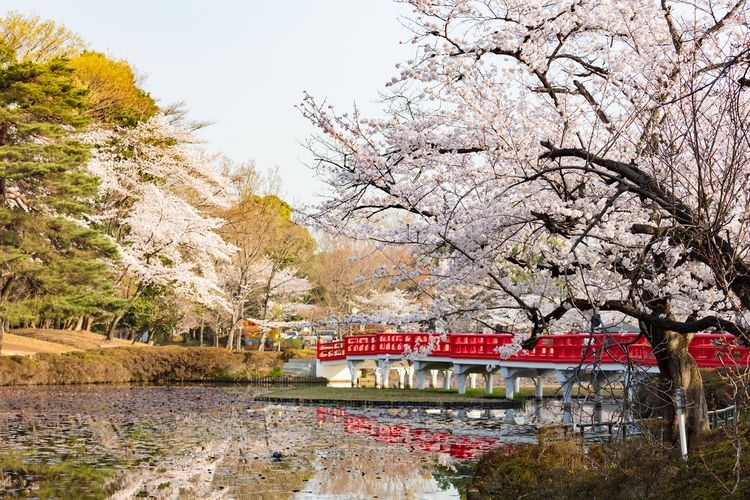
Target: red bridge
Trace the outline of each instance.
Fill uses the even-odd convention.
[[[486,391],[492,392],[493,375],[499,372],[505,380],[507,398],[511,398],[518,389],[519,377],[536,378],[537,396],[541,398],[541,377],[550,372],[556,372],[565,392],[569,392],[571,377],[588,373],[596,386],[599,378],[618,378],[630,383],[637,374],[658,372],[656,360],[645,338],[636,333],[610,334],[584,334],[574,333],[541,337],[536,347],[531,350],[522,350],[506,358],[501,358],[498,349],[512,344],[513,334],[477,334],[451,333],[443,335],[424,333],[385,333],[379,334],[347,336],[342,340],[319,344],[317,354],[317,374],[327,378],[332,382],[356,385],[361,369],[374,368],[377,387],[388,387],[391,370],[399,374],[399,386],[404,387],[406,378],[411,388],[414,372],[418,378],[417,388],[424,389],[427,370],[432,374],[432,387],[437,386],[437,373],[443,373],[443,388],[451,387],[451,375],[456,373],[459,392],[465,392],[467,375],[472,386],[476,385],[476,374],[484,374]],[[736,345],[731,334],[696,334],[688,349],[700,367],[715,368],[726,366],[750,366],[750,353],[747,348]]]

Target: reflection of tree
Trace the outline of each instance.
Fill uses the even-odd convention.
[[[365,436],[347,435],[345,439],[326,452],[318,452],[317,465],[319,469],[314,478],[308,483],[314,495],[353,498],[418,498],[435,492],[436,486],[430,475],[430,471],[433,461],[428,454],[416,451],[400,450],[374,443]],[[321,428],[326,434],[331,434],[331,426],[323,423]]]
[[[435,464],[432,473],[432,477],[434,478],[441,490],[445,491],[454,488],[460,492],[465,492],[476,468],[476,463],[472,462],[460,462],[450,466],[439,464]]]

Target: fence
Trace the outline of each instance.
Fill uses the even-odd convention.
[[[736,407],[733,405],[723,409],[708,411],[708,417],[710,428],[713,429],[724,426],[734,425],[736,422]]]
[[[558,427],[562,430],[561,438],[579,437],[582,443],[587,444],[609,442],[619,439],[643,435],[643,430],[648,420],[627,422],[611,422],[572,424],[564,424]],[[707,412],[710,429],[734,425],[738,417],[735,405],[724,408]]]

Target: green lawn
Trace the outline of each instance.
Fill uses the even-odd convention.
[[[491,394],[486,394],[483,389],[467,389],[464,395],[458,394],[456,389],[447,390],[441,389],[428,389],[420,391],[413,389],[396,389],[392,388],[386,389],[364,388],[339,388],[315,386],[307,387],[275,389],[263,395],[272,398],[293,398],[338,401],[383,401],[387,402],[400,401],[465,401],[469,399],[501,399],[505,397],[505,391],[501,389],[496,390]]]
[[[486,393],[483,388],[471,389],[467,388],[465,395],[458,394],[457,389],[427,389],[423,390],[390,388],[386,389],[378,389],[370,387],[356,388],[339,388],[319,386],[310,386],[308,387],[290,387],[274,389],[262,395],[269,398],[291,398],[311,400],[342,401],[382,401],[386,402],[431,401],[447,402],[445,401],[490,400],[505,399],[505,392],[504,387],[498,387],[490,394]],[[523,400],[534,397],[534,388],[530,386],[522,386],[520,392],[514,395],[514,400]],[[551,385],[544,387],[544,396],[560,396],[560,387]],[[586,394],[588,390],[575,387],[573,397]]]

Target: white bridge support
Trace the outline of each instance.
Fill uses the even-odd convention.
[[[316,363],[316,376],[320,377],[324,377],[329,380],[329,385],[334,385],[340,387],[350,387],[352,383],[352,378],[348,363],[328,364],[321,363],[318,359]]]
[[[414,369],[409,361],[401,358],[393,358],[387,357],[374,357],[358,360],[347,360],[347,365],[353,366],[350,368],[353,384],[355,377],[354,370],[360,370],[363,368],[374,368],[375,382],[377,388],[389,388],[391,371],[395,371],[398,375],[398,388],[405,388],[407,383],[412,388],[413,381]],[[357,373],[356,377],[360,376]]]
[[[457,363],[453,365],[453,370],[456,375],[457,381],[457,386],[459,394],[465,394],[467,377],[471,388],[476,388],[477,382],[477,374],[484,374],[485,378],[485,392],[492,393],[493,389],[494,375],[500,368],[494,365],[488,365],[485,363]]]
[[[447,370],[442,370],[443,378],[443,389],[447,389],[446,390],[451,388],[451,380],[453,372],[453,370],[449,369],[445,369]]]
[[[577,366],[566,364],[493,360],[456,360],[448,358],[435,358],[412,361],[392,355],[379,356],[365,356],[358,358],[326,362],[316,361],[316,376],[328,378],[330,384],[341,387],[358,387],[363,369],[374,369],[377,388],[388,388],[391,370],[398,372],[398,388],[415,388],[425,390],[429,381],[432,388],[437,388],[439,380],[438,373],[442,374],[442,388],[449,389],[455,373],[458,392],[464,394],[468,383],[469,387],[477,388],[477,374],[483,374],[485,383],[485,392],[492,393],[496,374],[503,378],[507,399],[513,399],[519,388],[521,378],[531,379],[535,387],[534,396],[537,401],[543,400],[543,379],[554,373],[561,389],[565,422],[573,422],[572,399],[575,384],[588,384],[594,394],[595,417],[601,417],[603,395],[601,390],[609,384],[622,383],[626,397],[626,410],[635,397],[638,388],[651,374],[659,372],[657,367],[641,367],[635,374],[627,366],[616,364],[592,366]]]
[[[534,379],[535,389],[535,399],[543,399],[543,377],[553,371],[552,369],[536,367],[503,367],[500,372],[504,380],[506,392],[505,395],[506,399],[513,399],[515,394],[520,391],[520,378],[529,378]]]
[[[350,373],[351,383],[351,387],[359,387],[359,379],[361,376],[361,371],[360,367],[363,362],[347,361],[347,367]]]
[[[557,376],[558,382],[562,384],[563,406],[563,422],[567,424],[573,422],[572,411],[572,390],[573,384],[577,381],[576,370],[557,370],[556,374]]]
[[[380,376],[380,380],[378,382],[378,378],[376,375],[376,386],[379,388],[389,388],[390,364],[389,360],[380,358],[382,359],[378,359],[378,372]]]
[[[408,369],[410,370],[409,379],[409,386],[413,387],[412,382],[414,374],[416,373],[417,381],[417,389],[422,390],[426,389],[426,383],[427,371],[430,375],[430,383],[432,388],[438,388],[438,373],[442,371],[443,377],[443,388],[450,388],[451,376],[454,370],[454,366],[452,362],[448,361],[424,361],[418,360],[412,362]]]
[[[398,374],[399,380],[399,388],[402,389],[407,388],[405,387],[413,388],[413,384],[414,368],[411,366],[399,366],[394,368]]]
[[[647,372],[640,372],[634,375],[631,371],[623,368],[604,370],[600,369],[588,370],[577,367],[556,371],[557,379],[562,386],[563,404],[563,422],[568,423],[573,423],[572,404],[572,393],[574,384],[589,384],[594,394],[594,421],[602,421],[602,405],[603,399],[602,388],[618,382],[622,384],[626,395],[626,410],[629,403],[636,394],[638,386],[650,376]],[[630,420],[630,412],[626,411],[625,419]]]
[[[494,381],[494,372],[490,371],[488,371],[485,375],[485,392],[489,394],[492,394],[494,389],[493,385]]]

